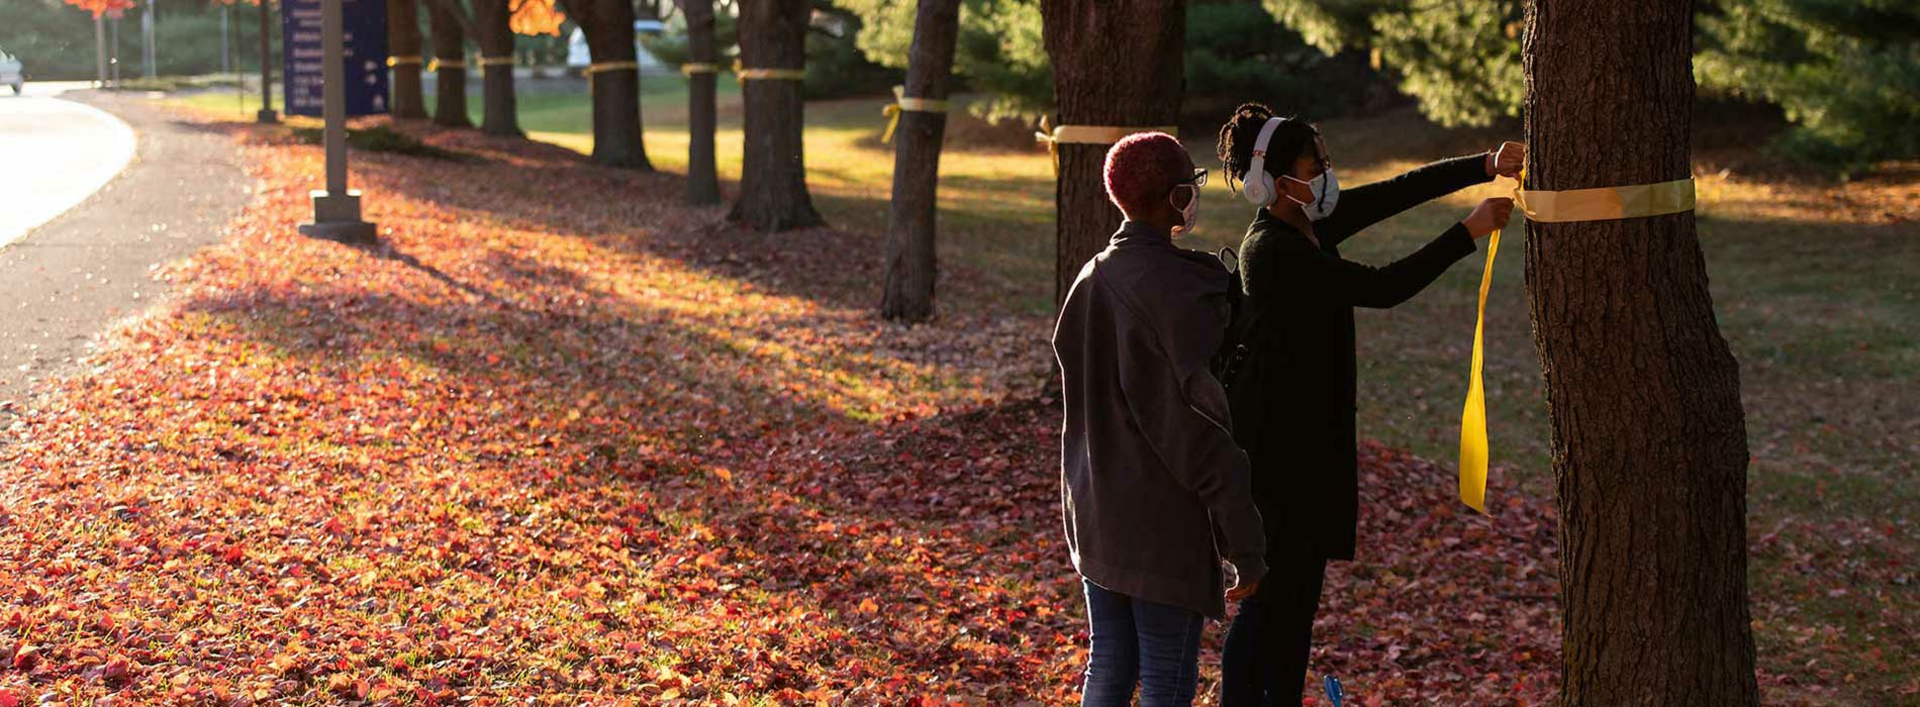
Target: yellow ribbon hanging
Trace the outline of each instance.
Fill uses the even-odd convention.
[[[680,69],[683,76],[690,78],[698,74],[712,74],[717,73],[719,69],[718,65],[711,63],[688,63],[681,65]]]
[[[446,60],[435,58],[427,69],[430,71],[438,71],[444,68],[465,70],[467,63],[463,60],[450,59]]]
[[[736,59],[733,69],[740,80],[803,80],[805,76],[805,69],[781,68],[745,68],[740,61]]]
[[[1690,178],[1652,184],[1559,191],[1525,190],[1525,169],[1516,178],[1512,194],[1516,208],[1530,221],[1546,223],[1610,220],[1656,216],[1690,211],[1695,207],[1695,185]],[[1459,464],[1459,492],[1462,503],[1485,515],[1485,489],[1489,458],[1483,378],[1483,341],[1485,308],[1501,234],[1497,231],[1491,234],[1479,293],[1470,369],[1469,386],[1461,421]]]
[[[1036,141],[1047,145],[1053,162],[1055,175],[1059,174],[1058,144],[1078,144],[1111,145],[1132,134],[1151,132],[1177,133],[1177,127],[1171,126],[1149,127],[1126,127],[1070,125],[1052,126],[1048,117],[1043,116],[1040,123],[1040,130],[1035,133]]]
[[[423,63],[423,57],[419,55],[406,55],[402,56],[389,56],[386,62],[387,66],[392,67],[402,65],[419,65]]]
[[[899,122],[900,116],[903,111],[942,113],[946,112],[948,105],[947,101],[942,99],[912,98],[904,96],[904,86],[896,85],[893,89],[896,101],[883,107],[883,113],[889,120],[882,139],[883,143],[890,142]]]
[[[513,65],[516,64],[516,58],[510,55],[492,57],[482,56],[479,63],[483,66]]]

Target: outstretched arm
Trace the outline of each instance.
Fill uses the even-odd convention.
[[[1420,204],[1472,185],[1490,181],[1494,175],[1492,152],[1441,160],[1388,179],[1340,191],[1339,201],[1332,215],[1314,223],[1314,233],[1324,244],[1334,245],[1370,226]]]

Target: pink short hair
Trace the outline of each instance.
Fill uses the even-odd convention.
[[[1187,156],[1185,149],[1174,136],[1161,132],[1147,132],[1129,135],[1112,146],[1106,156],[1103,171],[1105,189],[1111,201],[1128,214],[1136,214],[1155,199],[1164,199],[1177,183],[1191,176],[1185,173]]]

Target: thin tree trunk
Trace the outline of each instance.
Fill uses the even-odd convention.
[[[454,10],[445,3],[449,0],[422,0],[428,7],[433,54],[439,65],[436,71],[437,88],[433,124],[447,127],[473,127],[467,112],[466,87],[465,50],[464,31]]]
[[[712,205],[721,201],[717,179],[715,136],[717,121],[716,95],[717,73],[709,71],[690,74],[689,79],[689,117],[690,143],[687,202],[696,205]],[[689,37],[689,62],[711,64],[718,62],[714,45],[714,29],[715,21],[713,0],[687,0],[684,5]]]
[[[517,106],[513,73],[514,35],[510,27],[511,12],[508,0],[472,0],[475,26],[475,38],[483,58],[483,108],[482,131],[492,136],[519,137],[523,134],[517,120]]]
[[[427,118],[424,100],[421,59],[423,48],[423,39],[419,25],[417,0],[388,0],[388,26],[390,51],[394,57],[413,57],[411,61],[397,62],[391,67],[391,82],[393,97],[391,108],[392,118],[402,120]]]
[[[1144,127],[1176,125],[1183,92],[1183,44],[1185,29],[1185,3],[1180,0],[1048,0],[1042,4],[1044,42],[1055,69],[1055,97],[1061,125]],[[1056,184],[1056,303],[1061,302],[1081,266],[1104,247],[1123,219],[1105,195],[1101,172],[1108,145],[1061,144],[1057,147],[1059,168]],[[1115,69],[1124,57],[1124,71]]]
[[[638,69],[622,67],[591,70],[589,76],[594,137],[592,159],[599,164],[649,171],[653,170],[642,143]],[[628,0],[583,0],[571,6],[585,11],[574,18],[586,36],[592,61],[597,65],[632,63],[636,58],[633,27],[635,16],[634,9]]]
[[[1563,634],[1563,706],[1568,707],[1750,706],[1758,704],[1748,600],[1745,507],[1748,454],[1736,363],[1717,327],[1692,212],[1595,222],[1529,223],[1526,247],[1527,284],[1537,347],[1547,387],[1561,527]],[[1560,190],[1653,183],[1684,178],[1690,174],[1689,132],[1695,89],[1691,65],[1692,9],[1689,0],[1531,0],[1525,52],[1529,189]]]
[[[745,116],[743,168],[740,193],[727,218],[767,232],[816,226],[824,222],[813,205],[804,180],[802,81],[784,79],[742,80]],[[812,5],[806,0],[739,0],[739,40],[741,60],[745,67],[760,69],[801,69],[804,65],[804,41]]]
[[[925,321],[933,315],[937,275],[936,232],[938,167],[947,115],[943,112],[902,111],[898,118],[893,186],[889,215],[882,315],[892,320]],[[921,0],[918,6],[904,94],[909,97],[945,99],[948,94],[958,24],[959,0]]]

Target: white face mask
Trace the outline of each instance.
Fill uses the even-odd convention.
[[[1328,167],[1322,174],[1309,181],[1304,181],[1288,176],[1284,179],[1307,184],[1313,199],[1308,202],[1302,202],[1288,194],[1288,199],[1300,204],[1308,219],[1317,221],[1325,218],[1333,212],[1338,201],[1339,186],[1333,167]]]
[[[1191,185],[1182,185],[1170,193],[1168,198],[1170,205],[1174,205],[1173,193],[1177,193],[1180,188],[1189,189],[1190,197],[1185,207],[1174,206],[1182,211],[1183,221],[1181,225],[1172,228],[1172,235],[1179,236],[1191,231],[1195,226],[1200,206],[1200,202],[1198,188]]]

